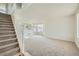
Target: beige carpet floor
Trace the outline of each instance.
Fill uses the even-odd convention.
[[[69,42],[61,40],[53,39],[49,39],[45,37],[41,36],[32,36],[32,37],[25,39],[24,38],[24,43],[25,51],[29,52],[32,56],[79,56],[79,49],[76,47],[75,43],[71,42]]]

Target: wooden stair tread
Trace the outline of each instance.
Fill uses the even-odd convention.
[[[11,32],[16,32],[14,31],[0,31],[0,33]]]
[[[13,25],[0,25],[0,27],[5,26],[6,26],[9,27],[7,26],[13,27]]]
[[[15,29],[13,28],[0,28],[1,29]]]
[[[0,28],[0,31],[14,31],[14,28]]]
[[[4,42],[12,40],[18,40],[15,38],[10,38],[12,39],[0,40],[0,42]]]
[[[3,20],[0,20],[0,22],[11,22],[13,21],[9,21],[5,20],[7,21]]]
[[[5,48],[9,46],[11,46],[19,43],[17,42],[9,44],[2,46],[0,46],[0,49]]]
[[[0,56],[10,56],[13,52],[15,55],[14,51],[15,52],[17,53],[19,49],[18,47],[13,49],[12,49],[3,53],[0,54]]]
[[[12,36],[15,36],[15,34],[10,34],[6,35],[0,35],[0,37]]]

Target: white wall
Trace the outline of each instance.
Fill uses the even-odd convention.
[[[6,13],[6,3],[0,3],[0,12],[5,13]]]
[[[48,21],[46,25],[46,29],[45,33],[47,37],[59,39],[70,41],[74,41],[75,37],[74,34],[75,36],[75,17],[73,16],[69,17],[60,17],[52,18],[49,20]]]
[[[76,36],[75,41],[78,48],[79,48],[79,10],[78,13],[76,15]]]
[[[77,38],[79,38],[79,14],[77,14]]]
[[[22,35],[23,27],[22,28],[23,24],[28,23],[43,23],[45,26],[45,30],[44,28],[45,32],[44,30],[44,35],[51,38],[53,38],[69,41],[73,41],[74,43],[75,36],[74,31],[75,33],[75,18],[74,14],[77,8],[77,4],[31,4],[28,8],[28,5],[27,4],[23,4],[23,8],[21,9],[17,9],[13,16],[15,27],[17,35],[18,38],[21,44],[22,47],[22,41],[21,43],[22,39]]]

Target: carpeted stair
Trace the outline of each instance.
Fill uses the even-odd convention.
[[[19,53],[20,53],[19,43],[18,43],[15,31],[12,21],[11,16],[7,14],[0,13],[0,56],[13,56]]]

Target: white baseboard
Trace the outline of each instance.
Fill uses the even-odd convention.
[[[54,39],[66,41],[75,42],[75,38],[74,41],[67,38],[62,38],[54,37],[50,37],[44,36],[50,39]]]
[[[22,51],[20,52],[24,54],[24,56],[33,56],[31,54],[26,51]]]
[[[78,38],[76,39],[75,40],[76,45],[79,49],[79,38]]]

